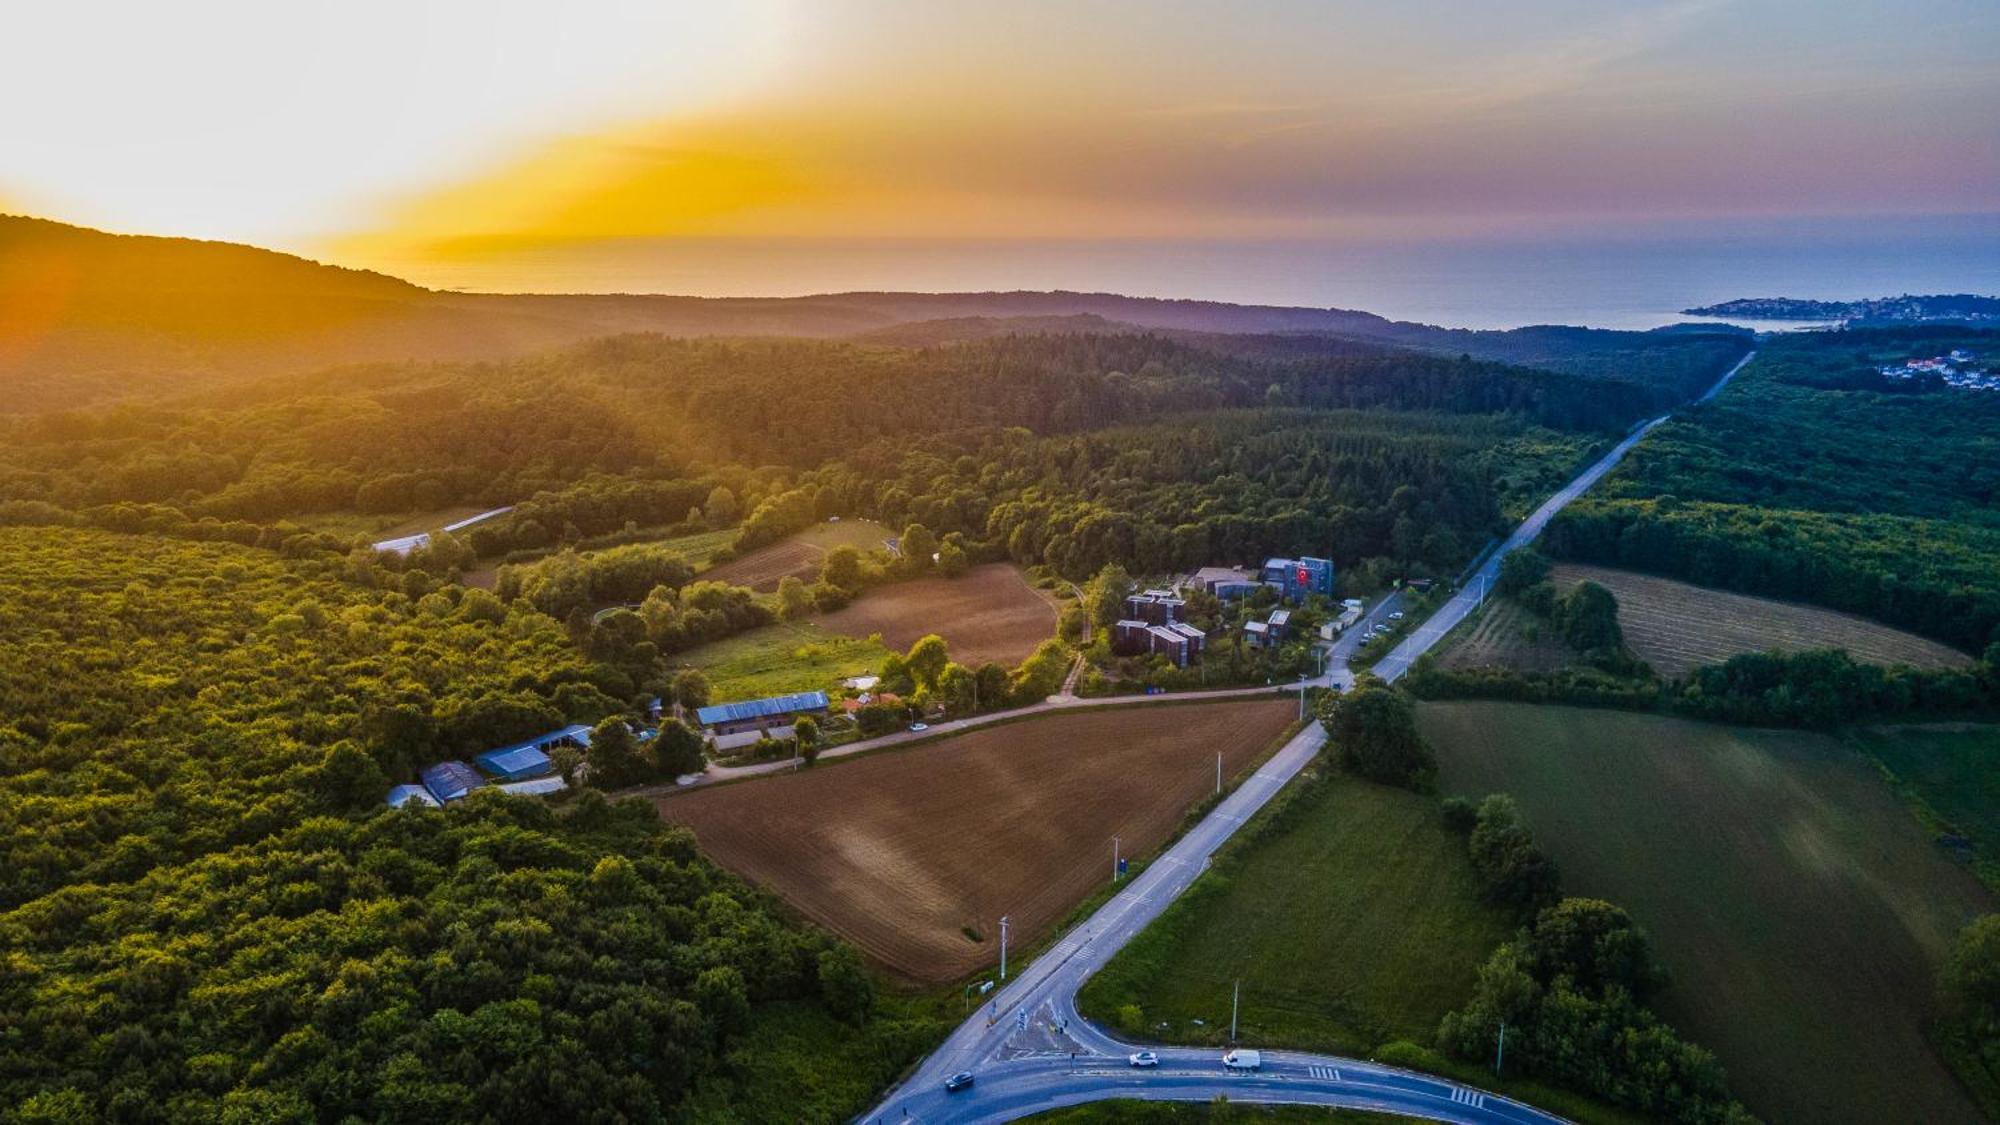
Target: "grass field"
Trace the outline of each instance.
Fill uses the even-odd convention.
[[[1936,965],[1958,927],[1995,902],[1970,872],[1943,857],[1864,754],[1830,737],[1794,732],[1747,730],[1630,713],[1499,703],[1439,703],[1420,708],[1419,724],[1438,750],[1445,792],[1472,795],[1504,790],[1516,796],[1544,846],[1560,861],[1569,893],[1604,897],[1629,909],[1650,932],[1675,981],[1659,998],[1661,1012],[1688,1036],[1718,1052],[1738,1096],[1766,1120],[1828,1122],[1973,1121],[1980,1115],[1924,1040]]]
[[[1089,983],[1080,997],[1086,1015],[1113,1021],[1122,1005],[1138,1004],[1147,1033],[1178,1042],[1225,1042],[1233,981],[1242,980],[1240,1038],[1244,1043],[1364,1054],[1399,1038],[1429,1044],[1442,1017],[1470,996],[1478,967],[1513,928],[1511,916],[1480,904],[1463,841],[1441,825],[1436,799],[1335,775],[1301,792],[1272,826],[1224,854],[1212,870]]]
[[[903,651],[926,634],[937,633],[947,640],[953,660],[972,668],[989,660],[1012,666],[1027,657],[1037,645],[1055,635],[1059,616],[1049,596],[1029,585],[1018,568],[1005,562],[975,567],[959,578],[927,578],[872,588],[848,606],[816,619],[827,630],[854,636],[880,634],[885,645]]]
[[[702,576],[766,592],[775,591],[782,579],[789,576],[810,582],[817,577],[825,554],[837,546],[852,546],[864,552],[883,548],[885,540],[895,535],[888,528],[871,521],[855,519],[834,523],[822,522],[783,540],[750,552],[736,559],[716,565]]]
[[[810,623],[777,623],[679,653],[675,662],[701,669],[711,682],[713,699],[723,701],[759,698],[786,693],[828,688],[839,680],[879,670],[889,651],[876,641],[830,633]]]
[[[898,976],[926,983],[953,981],[997,958],[997,917],[1011,915],[1013,943],[1024,948],[1109,877],[1111,837],[1117,834],[1129,855],[1145,856],[1165,841],[1191,806],[1211,792],[1215,753],[1232,772],[1260,758],[1292,721],[1293,710],[1283,701],[1260,700],[1062,713],[981,729],[908,750],[871,755],[813,770],[667,796],[658,802],[663,818],[692,826],[705,852],[729,868],[769,888],[805,915],[839,933]]]
[[[1736,654],[1774,649],[1844,648],[1859,662],[1887,665],[1902,663],[1925,668],[1966,666],[1969,656],[1933,641],[1864,618],[1817,607],[1725,592],[1631,571],[1563,563],[1555,568],[1552,579],[1561,591],[1586,578],[1607,587],[1619,601],[1619,620],[1629,647],[1664,677],[1677,678],[1703,664],[1717,664]]]
[[[1550,672],[1568,663],[1571,651],[1551,626],[1537,620],[1534,615],[1509,598],[1490,598],[1472,623],[1459,629],[1439,657],[1439,665],[1446,669],[1461,670],[1485,667],[1505,667],[1523,673]]]
[[[487,507],[460,505],[414,515],[376,514],[349,512],[318,513],[296,519],[300,526],[349,538],[367,538],[373,541],[392,539],[438,529],[485,511]]]
[[[1879,762],[1907,798],[1918,805],[1921,821],[1932,832],[1960,835],[1971,843],[1981,873],[1990,886],[2000,885],[2000,726],[1953,723],[1929,725],[1901,725],[1867,728],[1853,733],[1855,742]]]

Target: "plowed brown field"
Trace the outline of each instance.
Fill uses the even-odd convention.
[[[1295,704],[1263,699],[1241,702],[1154,705],[1063,713],[966,733],[935,744],[771,778],[662,797],[657,803],[664,819],[692,827],[705,851],[723,865],[773,890],[800,912],[846,937],[888,970],[930,984],[955,979],[997,959],[997,919],[1008,914],[1014,947],[1024,947],[1110,877],[1114,833],[1127,855],[1146,855],[1161,845],[1193,804],[1212,792],[1217,751],[1231,773],[1260,758],[1295,717]]]
[[[932,578],[896,583],[867,591],[852,604],[816,620],[828,630],[863,639],[879,632],[886,647],[904,651],[925,635],[935,633],[947,640],[952,659],[970,668],[991,660],[1011,666],[1026,658],[1037,645],[1055,635],[1059,615],[1051,599],[1029,585],[1015,566],[1001,562],[976,567],[956,579]]]
[[[1566,563],[1557,566],[1551,578],[1561,591],[1586,578],[1608,588],[1619,602],[1619,620],[1629,647],[1664,677],[1676,678],[1704,664],[1718,664],[1737,654],[1777,649],[1788,651],[1832,647],[1844,648],[1859,662],[1885,665],[1906,664],[1922,668],[1961,667],[1970,663],[1970,657],[1942,644],[1857,616],[1817,607],[1730,593],[1630,571]]]
[[[852,520],[839,523],[821,523],[786,539],[751,552],[739,558],[719,564],[701,573],[700,578],[724,581],[766,593],[775,591],[783,578],[790,576],[809,583],[817,578],[826,553],[835,546],[848,545],[864,552],[880,549],[893,532],[871,521]]]

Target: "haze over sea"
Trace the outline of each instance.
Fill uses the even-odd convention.
[[[1529,233],[1426,238],[1257,241],[1117,241],[612,240],[549,251],[517,248],[476,257],[385,264],[385,268],[428,285],[489,291],[670,293],[710,296],[788,296],[855,290],[1073,290],[1364,310],[1401,320],[1480,329],[1552,322],[1639,330],[1688,319],[1676,310],[1744,296],[1850,299],[1916,293],[2000,293],[2000,214],[1924,217],[1701,221],[1547,229]]]

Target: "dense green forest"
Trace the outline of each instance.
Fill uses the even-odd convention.
[[[577,652],[559,624],[528,607],[455,587],[417,600],[347,582],[334,565],[239,547],[44,528],[1,530],[0,805],[1,1009],[0,1100],[34,1119],[370,1119],[672,1117],[695,1107],[756,1117],[758,1037],[781,1035],[790,1045],[767,1065],[828,1067],[827,1081],[797,1075],[805,1117],[844,1116],[928,1042],[929,1027],[877,1014],[870,981],[851,952],[780,917],[641,805],[611,807],[590,793],[560,804],[483,796],[446,810],[386,810],[381,794],[414,765],[626,709],[632,683]]]
[[[1979,653],[2000,634],[2000,394],[1886,381],[1878,367],[1963,346],[1983,355],[2000,350],[2000,333],[1935,328],[1800,334],[1773,340],[1720,397],[1656,429],[1597,491],[1573,505],[1552,525],[1547,543],[1556,555],[1667,574],[1707,585],[1812,602],[1868,615]]]

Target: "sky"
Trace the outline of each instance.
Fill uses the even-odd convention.
[[[70,0],[12,10],[0,65],[0,208],[110,229],[246,241],[415,277],[501,284],[521,263],[649,240],[695,248],[835,241],[1032,244],[1039,240],[1427,239],[1720,217],[1991,214],[2000,209],[2000,6],[1989,0],[1516,0],[1496,5],[1447,0],[980,0],[570,1],[558,6],[499,0],[187,0],[174,4]]]

